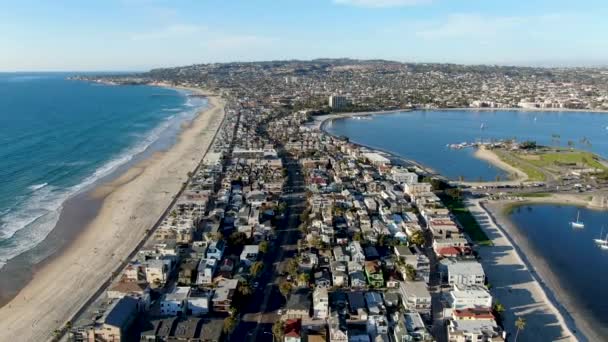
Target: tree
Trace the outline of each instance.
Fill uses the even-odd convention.
[[[274,338],[275,341],[283,341],[284,334],[285,328],[284,323],[283,321],[279,319],[273,324],[272,331]]]
[[[245,297],[251,295],[253,292],[253,290],[249,284],[245,283],[240,283],[242,284],[239,284],[238,290],[241,295],[241,296]]]
[[[505,311],[506,310],[505,306],[501,303],[497,301],[496,301],[493,307],[493,309],[496,313],[498,316],[502,316],[502,315]]]
[[[242,246],[246,244],[247,242],[247,236],[242,232],[233,232],[228,238],[228,243],[229,245],[234,247],[238,246]]]
[[[282,281],[279,285],[279,290],[286,300],[293,287],[291,283],[286,281]]]
[[[259,245],[259,251],[262,253],[267,253],[269,246],[269,245],[267,241],[262,241]]]
[[[293,277],[295,277],[297,274],[299,267],[299,265],[297,260],[293,258],[289,258],[287,261],[287,272]]]
[[[445,191],[447,195],[454,199],[460,199],[462,193],[460,189],[458,188],[448,188],[450,189],[446,189]]]
[[[419,246],[423,246],[425,242],[425,238],[424,235],[422,231],[415,231],[410,237],[410,239],[409,239],[412,244]]]
[[[223,332],[226,334],[230,334],[234,329],[236,327],[237,321],[236,317],[231,315],[231,316],[226,317],[223,322]]]
[[[262,262],[258,261],[259,262],[254,262],[250,267],[250,274],[254,277],[255,277],[263,270],[264,266],[264,265]]]
[[[300,273],[297,278],[298,280],[298,284],[308,284],[310,279],[310,275],[307,273]]]
[[[523,317],[518,317],[516,321],[515,322],[515,326],[517,329],[517,330],[514,341],[515,342],[517,341],[518,337],[520,331],[525,329],[527,323]]]
[[[406,278],[411,281],[415,280],[417,276],[417,273],[415,269],[412,265],[408,264],[406,264],[405,267]]]

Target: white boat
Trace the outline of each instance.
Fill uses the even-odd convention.
[[[606,250],[608,250],[608,245],[600,245],[600,248]]]
[[[604,228],[602,225],[602,229],[599,238],[594,239],[594,242],[601,245],[607,245],[608,243],[608,235],[607,233],[606,238],[602,239],[602,237]]]
[[[581,220],[580,222],[580,211],[577,211],[577,217],[576,221],[570,223],[573,228],[584,228],[584,224]]]

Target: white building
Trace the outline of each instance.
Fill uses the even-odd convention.
[[[394,169],[390,172],[392,173],[392,178],[395,182],[400,183],[409,184],[413,184],[418,183],[418,175],[415,173],[400,169]]]
[[[457,310],[479,308],[492,308],[492,296],[485,287],[476,285],[472,286],[456,285],[450,293],[449,300],[451,308]]]
[[[504,341],[500,336],[500,330],[494,319],[460,319],[456,320],[449,320],[448,331],[448,342],[460,342],[477,341],[481,342],[492,341]]]
[[[160,314],[164,316],[174,316],[179,314],[183,314],[186,312],[187,304],[187,300],[190,294],[190,287],[175,287],[172,292],[165,294],[162,298],[160,304]]]
[[[218,260],[216,259],[211,259],[201,259],[198,266],[197,271],[197,276],[196,285],[208,285],[212,284],[215,271],[217,266]]]
[[[204,315],[209,312],[210,300],[208,296],[201,296],[199,297],[189,297],[187,300],[187,306],[190,311],[192,315],[197,316]]]
[[[448,265],[448,281],[450,285],[484,285],[485,281],[485,273],[480,263],[476,261],[472,260],[473,261],[461,261]]]
[[[324,319],[328,318],[329,314],[329,303],[328,292],[326,288],[321,288],[317,287],[313,292],[313,319]]]
[[[146,261],[144,272],[145,270],[146,281],[151,284],[161,285],[165,284],[168,275],[171,269],[171,261],[167,259],[154,259]]]
[[[241,254],[240,255],[240,261],[245,264],[249,266],[250,265],[257,260],[259,252],[259,245],[245,245]]]
[[[212,259],[221,260],[224,251],[225,245],[225,244],[223,240],[218,240],[220,241],[214,241],[210,243],[207,249],[206,253],[206,257]]]
[[[402,302],[406,309],[414,310],[422,314],[426,314],[430,313],[431,305],[431,297],[430,293],[427,288],[426,283],[422,281],[410,281],[406,282],[400,282],[399,292],[401,296]]]
[[[369,160],[372,164],[377,166],[386,165],[390,164],[390,160],[387,158],[375,152],[371,152],[367,153],[362,154],[365,159]]]

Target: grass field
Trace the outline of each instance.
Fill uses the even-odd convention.
[[[493,150],[496,154],[501,160],[525,173],[528,177],[528,181],[545,181],[546,178],[544,174],[535,167],[535,165],[528,165],[533,163],[529,160],[523,161],[516,157],[514,157],[512,153],[504,151],[498,150]]]
[[[593,153],[581,151],[562,151],[560,152],[552,152],[542,153],[535,155],[539,158],[535,158],[525,159],[530,163],[539,167],[546,167],[556,165],[576,165],[606,170],[606,168],[598,161]]]
[[[548,193],[523,193],[516,195],[520,197],[535,198],[539,198],[548,197],[552,195]]]
[[[480,245],[491,246],[492,242],[481,228],[471,213],[464,205],[461,199],[456,199],[446,195],[442,195],[440,198],[449,210],[455,215],[458,222],[462,225],[464,230],[474,242]]]

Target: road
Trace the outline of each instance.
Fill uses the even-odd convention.
[[[281,197],[287,205],[283,220],[276,225],[276,240],[270,244],[269,250],[264,256],[265,269],[257,280],[260,285],[251,296],[251,300],[240,310],[241,315],[238,325],[230,336],[230,341],[273,341],[272,326],[278,319],[277,310],[282,307],[285,301],[278,287],[281,278],[276,269],[281,261],[294,256],[297,249],[292,247],[296,245],[300,235],[298,227],[300,223],[300,215],[305,208],[304,181],[300,164],[290,156],[284,153],[280,153],[283,164],[287,171],[287,178],[282,192],[289,195]],[[271,139],[278,151],[283,151],[282,143]],[[266,133],[262,128],[260,134],[267,137]]]

